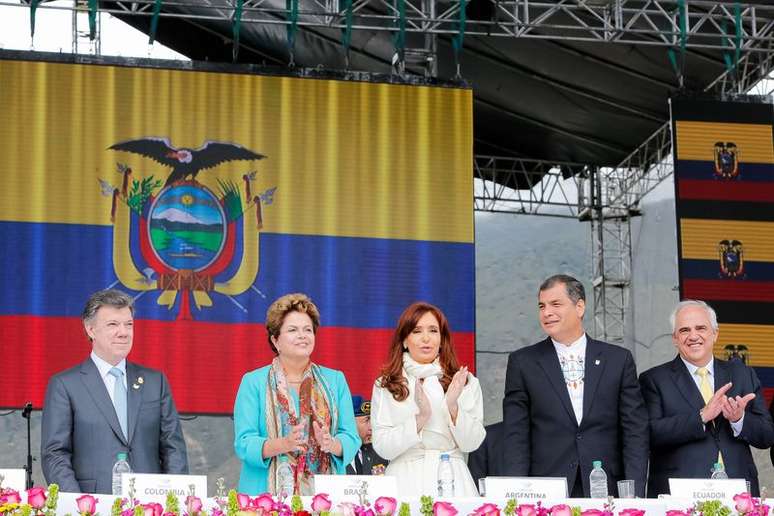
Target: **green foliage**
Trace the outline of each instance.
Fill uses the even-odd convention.
[[[433,516],[433,509],[434,499],[430,496],[421,496],[420,501],[421,502],[420,513],[424,516]]]
[[[23,504],[20,509],[20,512],[21,516],[30,516],[32,513],[32,507],[28,504]]]
[[[503,511],[506,516],[512,516],[515,514],[517,507],[517,500],[514,498],[509,498],[506,503],[505,507]]]
[[[141,215],[143,206],[153,193],[157,189],[162,186],[162,180],[154,180],[153,176],[149,176],[139,181],[134,179],[132,182],[131,188],[128,194],[127,204],[131,209]]]
[[[134,516],[144,516],[144,508],[140,505],[138,503],[138,505],[134,507]]]
[[[578,506],[574,506],[571,508],[572,514],[572,516],[581,516],[582,511],[580,507]]]
[[[301,497],[298,495],[293,495],[291,499],[291,503],[290,504],[291,508],[294,513],[299,512],[304,510],[303,503]]]
[[[167,492],[165,507],[165,512],[169,513],[173,513],[175,516],[179,516],[180,513],[179,500],[176,494],[171,491]]]
[[[399,507],[398,516],[411,516],[410,506],[407,502],[402,502]]]
[[[224,208],[228,222],[230,222],[239,218],[243,212],[241,198],[238,187],[236,184],[230,181],[226,182],[218,179],[218,182],[223,200]]]
[[[58,502],[59,487],[57,483],[53,483],[49,485],[48,490],[44,513],[48,516],[56,516],[56,510]]]
[[[704,515],[702,516],[730,516],[732,511],[719,500],[713,500],[696,503],[696,511]]]
[[[124,499],[120,497],[117,497],[114,501],[111,508],[111,516],[121,516],[121,514],[123,510]]]
[[[228,502],[226,510],[226,516],[235,516],[239,511],[239,506],[237,498],[237,491],[233,489],[228,492]]]

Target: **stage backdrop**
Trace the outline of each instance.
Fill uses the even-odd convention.
[[[672,101],[672,111],[675,159],[676,208],[678,223],[678,239],[681,298],[704,299],[717,311],[720,329],[714,355],[720,358],[738,355],[754,366],[770,400],[774,383],[774,155],[772,135],[773,109],[771,104],[679,99]]]
[[[49,376],[86,358],[90,350],[79,316],[89,293],[108,287],[122,288],[137,298],[135,334],[130,360],[164,370],[170,379],[178,408],[183,412],[230,413],[241,375],[272,360],[263,323],[269,302],[289,292],[307,292],[321,309],[322,322],[313,358],[318,363],[345,371],[352,392],[369,396],[399,313],[414,300],[432,301],[448,315],[461,362],[474,366],[474,262],[472,192],[472,92],[467,89],[383,84],[106,65],[89,65],[0,59],[0,237],[4,243],[0,271],[0,355],[5,365],[0,380],[0,407],[19,407],[29,399],[40,408]]]

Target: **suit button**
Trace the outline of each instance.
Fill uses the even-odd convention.
[[[573,461],[573,462],[570,463],[569,466],[571,469],[577,468],[578,464],[578,463]]]
[[[582,438],[582,434],[581,433],[577,433],[576,435],[576,439],[579,440],[583,439]]]

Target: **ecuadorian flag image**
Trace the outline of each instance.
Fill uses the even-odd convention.
[[[715,355],[721,359],[739,355],[755,368],[770,401],[774,385],[774,233],[774,148],[772,136],[774,109],[770,104],[677,99],[672,104],[675,163],[676,204],[679,240],[681,297],[705,300],[717,311],[720,329]]]
[[[472,174],[472,94],[470,89],[314,79],[116,64],[81,64],[46,55],[43,61],[0,59],[0,226],[5,249],[0,260],[0,354],[18,366],[4,368],[0,407],[18,407],[28,400],[40,408],[49,376],[84,360],[91,350],[79,316],[90,293],[109,287],[125,290],[136,299],[134,345],[128,359],[166,372],[180,412],[230,413],[241,375],[273,359],[263,322],[270,302],[291,291],[307,293],[321,310],[321,323],[312,360],[345,372],[352,393],[369,397],[400,312],[413,301],[424,300],[439,306],[447,315],[460,361],[474,367],[474,263]]]

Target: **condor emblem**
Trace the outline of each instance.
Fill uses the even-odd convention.
[[[258,233],[262,226],[262,205],[272,205],[275,186],[253,196],[250,184],[256,179],[256,171],[242,175],[242,185],[218,179],[217,192],[196,180],[198,173],[228,161],[257,161],[266,157],[235,143],[207,141],[197,149],[174,148],[168,138],[147,137],[117,143],[111,146],[111,150],[140,154],[172,169],[165,182],[148,175],[135,174],[126,164],[118,163],[118,172],[123,176],[121,189],[100,178],[103,196],[112,196],[111,220],[113,224],[113,263],[118,283],[143,294],[154,290],[159,292],[156,302],[171,310],[177,306],[177,319],[192,319],[192,305],[200,310],[213,305],[212,292],[224,295],[243,312],[247,311],[233,297],[251,289],[264,297],[254,284],[258,271]]]
[[[744,258],[742,242],[735,240],[721,240],[718,248],[721,276],[727,278],[736,278],[741,277],[744,273]]]
[[[714,168],[716,176],[728,180],[736,178],[739,174],[739,152],[735,143],[731,142],[717,142],[714,146]]]

